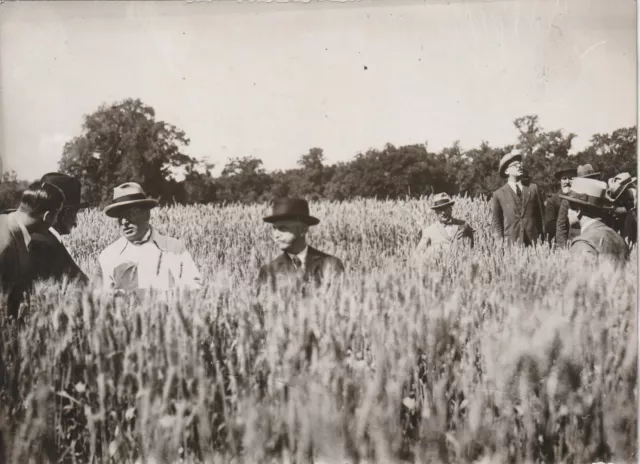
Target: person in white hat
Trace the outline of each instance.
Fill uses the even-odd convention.
[[[158,205],[157,200],[149,198],[138,183],[125,183],[115,188],[112,203],[103,211],[108,217],[116,218],[123,236],[104,250],[99,257],[99,276],[102,280],[104,289],[114,291],[132,291],[153,289],[166,290],[176,287],[194,289],[201,288],[201,275],[192,257],[180,240],[162,235],[150,224],[151,209]]]
[[[623,172],[608,180],[608,188],[607,195],[614,207],[611,212],[610,221],[610,226],[619,233],[630,243],[637,243],[637,189],[636,185],[637,177],[632,177],[629,173]]]
[[[507,183],[493,193],[492,202],[492,229],[497,239],[505,239],[511,243],[522,244],[526,246],[532,245],[538,240],[544,240],[544,210],[542,198],[537,185],[533,183],[522,184],[523,167],[521,154],[512,152],[503,156],[499,165],[500,176],[507,179]]]
[[[452,211],[455,201],[451,199],[447,193],[439,193],[434,196],[432,204],[430,207],[436,214],[438,221],[422,229],[416,251],[422,251],[430,247],[442,247],[449,248],[456,242],[468,243],[471,248],[474,244],[474,229],[463,220],[457,219],[452,216]]]
[[[620,263],[626,261],[629,256],[629,250],[623,238],[603,222],[602,217],[603,213],[610,208],[606,197],[607,187],[606,183],[598,180],[585,178],[575,178],[570,191],[567,195],[562,194],[561,197],[569,202],[568,219],[571,224],[579,223],[581,232],[579,236],[571,241],[570,250],[572,254],[586,258],[591,261],[608,258]]]

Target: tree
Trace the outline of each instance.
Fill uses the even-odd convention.
[[[604,180],[612,177],[618,173],[626,171],[635,176],[637,172],[637,126],[615,130],[612,134],[596,134],[591,137],[591,145],[577,155],[577,160],[582,164],[588,163],[601,172]]]
[[[2,173],[0,184],[0,211],[10,209],[17,208],[21,199],[22,193],[29,186],[30,182],[18,179],[17,174],[13,171],[11,171]]]
[[[217,194],[217,201],[248,203],[259,202],[267,200],[269,196],[270,189],[272,185],[272,179],[262,166],[263,162],[259,159],[252,157],[232,158],[224,167],[220,177],[216,180]]]
[[[182,168],[197,164],[196,160],[184,154],[181,149],[190,143],[184,132],[164,121],[157,121],[154,109],[138,100],[129,99],[110,105],[103,105],[93,114],[85,115],[82,127],[82,134],[65,144],[59,166],[61,171],[76,177],[82,181],[84,197],[93,204],[101,204],[111,200],[113,187],[130,180],[141,184],[147,193],[163,201],[172,201],[176,196],[179,185],[170,179],[170,168]]]

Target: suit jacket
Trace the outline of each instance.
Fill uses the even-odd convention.
[[[305,283],[312,283],[316,285],[320,285],[330,273],[334,275],[341,275],[344,271],[343,263],[336,257],[329,255],[311,247],[308,247],[306,263],[304,274],[296,268],[288,254],[284,253],[274,260],[260,268],[258,278],[258,282],[259,288],[270,283],[272,290],[276,289],[278,280],[292,278],[299,280]]]
[[[60,281],[65,277],[73,280],[77,280],[83,284],[88,284],[88,278],[75,262],[66,248],[50,230],[44,232],[32,234],[32,239],[30,245],[31,281],[52,279]]]
[[[627,240],[631,244],[637,243],[637,211],[635,208],[627,213],[622,233],[622,237]]]
[[[549,198],[545,206],[545,214],[544,219],[545,227],[545,231],[549,240],[553,239],[556,235],[556,228],[562,201],[557,192]]]
[[[418,245],[416,250],[422,250],[432,246],[437,247],[443,246],[450,247],[455,240],[455,235],[458,231],[462,232],[460,240],[467,241],[472,248],[474,244],[474,230],[463,220],[452,218],[451,223],[451,227],[445,227],[439,221],[422,229]]]
[[[521,200],[508,184],[495,191],[492,198],[492,208],[493,212],[492,225],[495,236],[506,239],[510,242],[521,243],[529,246],[534,241],[543,237],[544,231],[542,199],[536,184],[532,183],[528,185],[523,185]]]
[[[0,289],[8,298],[7,303],[9,316],[16,317],[20,304],[24,299],[24,295],[27,290],[29,275],[29,253],[25,241],[25,237],[20,229],[14,222],[10,220],[8,214],[0,214]]]
[[[569,222],[568,215],[569,203],[567,200],[561,199],[560,208],[556,223],[556,233],[555,238],[557,247],[564,248],[569,245],[571,240],[580,235],[580,229],[579,225],[571,226]]]
[[[587,225],[579,236],[571,241],[571,245],[570,249],[573,254],[585,256],[593,260],[605,257],[612,259],[620,263],[626,261],[629,257],[629,249],[623,238],[601,220],[597,219]]]

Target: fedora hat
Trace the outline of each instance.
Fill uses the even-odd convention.
[[[609,196],[614,202],[632,185],[636,182],[637,178],[631,176],[628,172],[624,172],[617,175],[613,178],[609,180]]]
[[[503,156],[500,161],[499,166],[499,173],[502,178],[506,177],[504,171],[512,161],[522,161],[523,158],[521,154],[517,152],[513,152]]]
[[[559,180],[566,176],[572,178],[576,177],[577,175],[577,168],[570,165],[564,165],[562,168],[557,171],[554,175],[555,178]]]
[[[263,218],[263,222],[272,223],[282,220],[299,220],[309,225],[316,225],[321,221],[309,214],[309,209],[308,202],[304,199],[284,197],[282,198],[278,198],[273,201],[272,214],[269,216]]]
[[[578,166],[577,171],[577,177],[584,178],[597,178],[600,174],[600,172],[595,172],[591,164],[586,164]]]
[[[53,172],[44,175],[41,179],[42,182],[46,182],[54,185],[64,192],[65,199],[64,206],[81,209],[89,206],[89,203],[81,201],[81,185],[80,181],[73,177],[63,173]]]
[[[448,194],[443,192],[444,193],[439,193],[434,195],[433,201],[430,207],[433,210],[439,209],[448,206],[452,205],[456,202],[452,200]]]
[[[158,206],[158,201],[147,196],[141,186],[138,183],[128,182],[114,188],[113,202],[104,209],[105,214],[110,217],[117,217],[117,213],[126,207],[141,206],[151,208]]]
[[[603,209],[609,209],[608,200],[606,196],[607,189],[607,185],[605,182],[594,179],[577,177],[573,180],[571,188],[568,194],[560,194],[559,197],[568,200],[569,202]]]

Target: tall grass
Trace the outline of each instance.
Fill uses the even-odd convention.
[[[152,220],[163,233],[183,239],[209,283],[201,292],[115,299],[91,288],[83,293],[70,286],[43,284],[34,298],[25,324],[17,326],[0,313],[1,392],[0,407],[1,452],[6,462],[339,462],[562,462],[635,462],[637,450],[637,407],[636,250],[626,268],[615,268],[606,262],[591,268],[571,260],[568,253],[543,246],[532,249],[507,248],[490,237],[488,203],[459,197],[453,214],[471,222],[478,234],[475,248],[416,256],[413,250],[422,221],[436,220],[425,201],[361,201],[313,204],[312,210],[322,221],[311,233],[311,244],[342,259],[347,269],[344,281],[302,295],[290,288],[255,296],[254,282],[259,266],[277,254],[261,221],[267,206],[185,207],[156,210]],[[84,215],[68,242],[83,269],[92,270],[98,253],[119,236],[114,222],[94,211]]]

